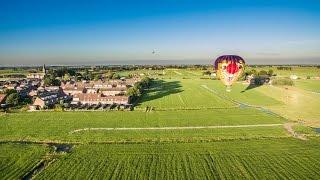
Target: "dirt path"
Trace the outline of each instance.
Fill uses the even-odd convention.
[[[288,132],[290,134],[295,138],[303,140],[307,140],[307,138],[302,135],[295,132],[292,127],[294,124],[295,123],[286,123],[283,125],[284,127]]]
[[[121,131],[140,130],[176,130],[195,129],[210,129],[229,128],[237,128],[256,127],[266,127],[281,126],[285,124],[255,124],[253,125],[240,125],[214,126],[196,126],[178,127],[154,127],[136,128],[89,128],[77,129],[70,132],[68,133],[75,133],[83,131],[94,131],[98,130],[113,131]]]

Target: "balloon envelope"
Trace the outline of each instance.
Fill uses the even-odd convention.
[[[226,86],[230,86],[240,77],[244,70],[245,61],[244,60],[242,57],[235,55],[224,55],[217,58],[214,65],[217,72],[217,75],[220,79]]]

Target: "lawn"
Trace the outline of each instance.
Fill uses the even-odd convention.
[[[219,142],[203,143],[178,143],[142,144],[106,145],[102,144],[98,145],[77,145],[72,152],[62,158],[58,159],[38,175],[35,179],[67,179],[72,177],[74,179],[319,179],[320,175],[320,152],[319,154],[320,143],[319,139],[315,139],[307,141],[296,140],[291,138],[282,138],[284,139],[266,140],[251,140],[245,141],[239,140]]]

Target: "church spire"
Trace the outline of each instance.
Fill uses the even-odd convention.
[[[45,75],[46,73],[46,68],[44,63],[42,70]]]

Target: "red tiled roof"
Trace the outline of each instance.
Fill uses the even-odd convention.
[[[101,94],[84,93],[79,93],[81,94],[76,94],[72,97],[77,98],[79,98],[80,101],[86,100],[89,101],[128,101],[129,99],[129,97],[125,96],[104,96]]]

